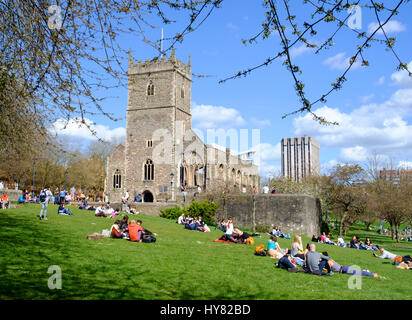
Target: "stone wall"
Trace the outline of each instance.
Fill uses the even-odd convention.
[[[17,201],[20,196],[22,195],[22,191],[21,190],[7,189],[0,189],[0,197],[4,192],[8,197],[10,202],[11,201]]]
[[[131,206],[133,208],[140,214],[143,214],[153,216],[158,216],[160,215],[160,211],[169,208],[175,207],[178,204],[175,202],[160,203],[158,202],[156,203],[132,203]],[[118,209],[121,210],[122,206],[121,203],[112,203],[110,204],[114,209]]]
[[[321,210],[320,201],[313,197],[304,195],[268,194],[259,194],[255,195],[247,194],[245,195],[234,195],[225,201],[225,205],[221,200],[217,215],[218,219],[232,217],[235,225],[242,227],[251,227],[258,225],[270,225],[272,224],[280,226],[282,232],[294,234],[303,234],[311,237],[314,234],[319,235],[321,223]],[[202,195],[197,197],[197,201],[206,200],[206,196]]]

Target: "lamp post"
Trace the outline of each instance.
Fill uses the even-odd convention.
[[[173,184],[173,180],[174,176],[173,171],[171,174],[170,172],[171,182],[171,200],[174,201],[174,195]]]
[[[67,191],[66,187],[67,185],[67,176],[68,170],[66,167],[65,172],[65,185],[64,190]]]
[[[326,223],[328,223],[328,203],[329,201],[327,197],[326,202]]]

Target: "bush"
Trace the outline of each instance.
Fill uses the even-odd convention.
[[[209,201],[197,202],[193,201],[188,208],[182,208],[178,206],[173,208],[169,208],[164,210],[161,210],[160,217],[176,221],[181,214],[189,215],[192,217],[196,217],[201,216],[204,222],[209,225],[215,224],[215,215],[217,211],[218,207],[218,203]]]
[[[321,229],[321,233],[325,232],[325,234],[329,234],[330,230],[327,222],[323,221],[322,220]]]
[[[257,224],[255,230],[259,233],[263,233],[268,232],[271,228],[271,226],[267,224]]]
[[[185,209],[178,206],[177,206],[173,208],[164,209],[166,210],[161,210],[160,217],[172,220],[176,220],[176,222],[178,218],[183,212],[185,215],[187,214]]]
[[[204,222],[209,225],[211,224],[215,224],[215,215],[219,206],[217,202],[213,202],[206,200],[207,201],[199,202],[195,202],[193,201],[190,205],[187,210],[187,214],[188,214],[192,217],[196,217],[201,216]]]

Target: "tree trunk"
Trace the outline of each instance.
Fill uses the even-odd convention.
[[[396,239],[394,237],[393,227],[393,224],[390,220],[389,224],[390,222],[390,232],[392,240]]]
[[[253,196],[253,210],[252,214],[253,222],[253,233],[256,233],[256,199],[254,194]]]
[[[399,226],[397,223],[395,226],[395,235],[397,243],[401,242],[399,240]]]
[[[343,227],[345,222],[346,214],[346,210],[342,217],[340,222],[339,229],[339,236],[342,237]]]

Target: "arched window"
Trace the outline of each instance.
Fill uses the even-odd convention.
[[[149,96],[153,96],[154,94],[154,86],[152,82],[153,81],[150,81],[147,88],[147,95]]]
[[[144,180],[154,180],[154,165],[152,160],[148,159],[145,164],[144,167]]]
[[[121,188],[121,174],[119,169],[116,169],[113,177],[113,187],[114,189],[118,189]]]

